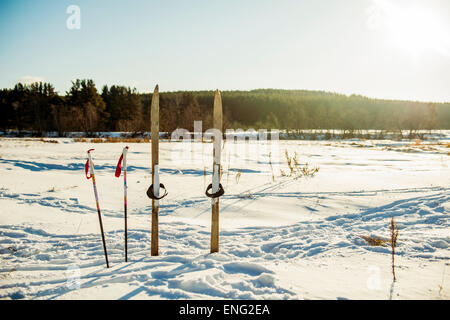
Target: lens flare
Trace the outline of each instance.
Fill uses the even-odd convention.
[[[402,4],[384,0],[374,0],[373,5],[370,11],[373,15],[369,18],[371,24],[374,28],[383,30],[386,34],[386,37],[392,45],[410,54],[415,60],[426,54],[431,53],[436,53],[450,58],[449,42],[450,36],[450,27],[435,8],[426,5],[426,3],[415,3],[406,2]]]

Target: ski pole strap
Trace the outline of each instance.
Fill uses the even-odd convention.
[[[122,161],[124,156],[124,152],[123,151],[119,159],[117,166],[116,165],[115,177],[120,177],[121,173],[121,171]],[[127,149],[128,149],[128,146],[124,147]]]
[[[215,193],[208,193],[209,190],[212,189],[212,184],[209,184],[205,193],[206,195],[207,196],[211,198],[217,198],[223,195],[224,195],[224,191],[223,187],[219,182],[219,190]]]
[[[115,177],[120,177],[121,173],[121,168],[123,157],[123,153],[122,153],[119,159],[117,166],[116,165]]]
[[[87,179],[93,178],[92,177],[92,173],[88,175],[89,169],[89,158],[88,158],[85,164],[85,174]],[[89,149],[87,152],[88,154],[95,149]]]
[[[157,198],[154,194],[153,184],[148,188],[147,193],[146,193],[149,198],[155,200],[159,200],[165,197],[168,193],[164,185],[165,184],[160,183],[160,188],[163,188],[164,190],[164,194],[162,196],[158,197]]]
[[[89,169],[89,159],[88,159],[85,164],[85,170],[86,178],[89,179],[93,176],[92,175],[88,175]]]

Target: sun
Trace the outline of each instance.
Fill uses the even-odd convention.
[[[436,9],[423,3],[414,2],[410,1],[402,3],[383,0],[375,0],[374,5],[377,11],[376,22],[377,26],[385,31],[387,39],[391,45],[396,47],[411,55],[415,60],[428,53],[438,53],[446,56],[450,56],[448,48],[450,35],[448,27]]]

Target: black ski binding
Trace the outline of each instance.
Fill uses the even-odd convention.
[[[146,193],[149,198],[153,200],[160,200],[166,196],[167,196],[168,193],[164,185],[165,184],[160,183],[160,188],[163,188],[164,190],[164,194],[162,196],[158,197],[157,197],[154,195],[153,184],[149,187]]]
[[[211,198],[217,198],[223,195],[224,194],[224,190],[222,185],[219,182],[219,190],[215,193],[212,194],[207,192],[211,189],[212,189],[212,184],[209,184],[205,193],[206,195],[207,196]]]

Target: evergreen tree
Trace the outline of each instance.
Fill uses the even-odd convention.
[[[80,130],[85,132],[89,135],[91,135],[95,132],[105,130],[108,122],[109,115],[106,111],[106,105],[101,96],[97,91],[93,80],[87,79],[82,80],[78,79],[72,83],[72,86],[66,94],[66,102],[73,117],[74,122]]]

